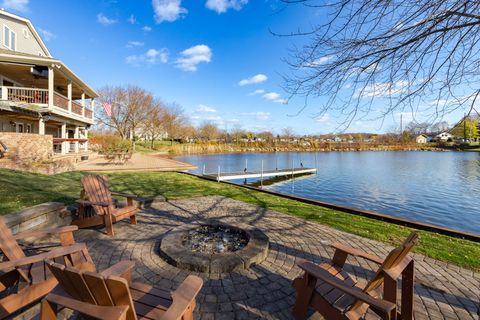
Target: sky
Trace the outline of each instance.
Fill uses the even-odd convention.
[[[324,18],[318,11],[296,5],[287,7],[278,0],[102,0],[65,1],[56,0],[0,0],[0,6],[6,10],[30,19],[54,57],[63,61],[90,86],[97,89],[107,85],[136,85],[150,91],[165,102],[181,104],[192,124],[197,126],[207,122],[215,123],[222,129],[241,128],[258,132],[266,130],[279,134],[286,127],[298,134],[323,134],[337,131],[343,117],[332,112],[316,116],[322,101],[311,99],[305,109],[299,113],[303,106],[303,99],[294,96],[286,103],[288,95],[282,88],[284,75],[288,75],[290,71],[285,59],[289,58],[294,47],[303,45],[304,38],[274,36],[271,31],[278,33],[288,33],[316,24]],[[380,133],[399,125],[400,112],[382,119],[354,121],[346,131]],[[446,120],[454,124],[462,114],[450,114]],[[412,114],[404,113],[402,119],[406,123],[412,119]]]

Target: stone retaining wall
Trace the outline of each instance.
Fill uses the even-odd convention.
[[[7,156],[11,159],[23,161],[39,161],[49,159],[53,154],[53,137],[50,135],[43,135],[27,133],[4,132],[0,132],[0,140],[7,146],[8,150]]]
[[[27,208],[23,210],[3,216],[7,226],[11,229],[14,234],[34,229],[39,229],[63,226],[71,224],[71,212],[67,210],[63,203],[55,202],[48,202]]]

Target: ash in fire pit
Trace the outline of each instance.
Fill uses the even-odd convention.
[[[237,224],[233,226],[215,221],[205,223],[195,223],[182,225],[169,231],[162,239],[160,244],[159,253],[167,262],[179,268],[200,272],[215,273],[222,273],[229,272],[240,269],[246,269],[255,264],[262,262],[266,257],[268,253],[269,243],[269,239],[260,229],[244,224]]]
[[[245,231],[235,228],[223,225],[203,225],[196,229],[190,230],[183,240],[183,245],[188,249],[194,252],[200,252],[210,254],[215,254],[227,252],[234,252],[244,248],[248,243],[248,237]]]

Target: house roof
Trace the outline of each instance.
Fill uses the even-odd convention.
[[[48,49],[39,35],[30,20],[26,18],[10,13],[2,9],[1,11],[0,9],[0,14],[16,20],[24,22],[28,27],[35,38],[42,48],[46,53],[49,57],[52,57]]]
[[[54,67],[58,72],[62,72],[65,76],[82,87],[85,91],[88,96],[93,98],[98,96],[98,94],[72,71],[69,67],[60,60],[50,57],[46,57],[40,56],[14,51],[4,49],[0,49],[0,62],[3,62],[17,64],[26,64],[43,66],[50,67]]]

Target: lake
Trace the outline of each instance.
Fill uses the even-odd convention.
[[[381,152],[283,152],[281,153],[259,153],[196,155],[177,157],[177,159],[197,165],[198,169],[191,171],[201,174],[204,166],[207,173],[216,173],[219,165],[222,172],[243,171],[247,164],[249,171],[261,170],[262,159],[265,170],[292,168],[292,164],[298,168],[302,162],[304,167],[317,167],[317,174],[285,180],[263,187],[269,190],[360,209],[367,210],[459,230],[480,234],[480,152]],[[232,181],[241,184],[244,180]],[[248,183],[256,182],[249,179]]]

